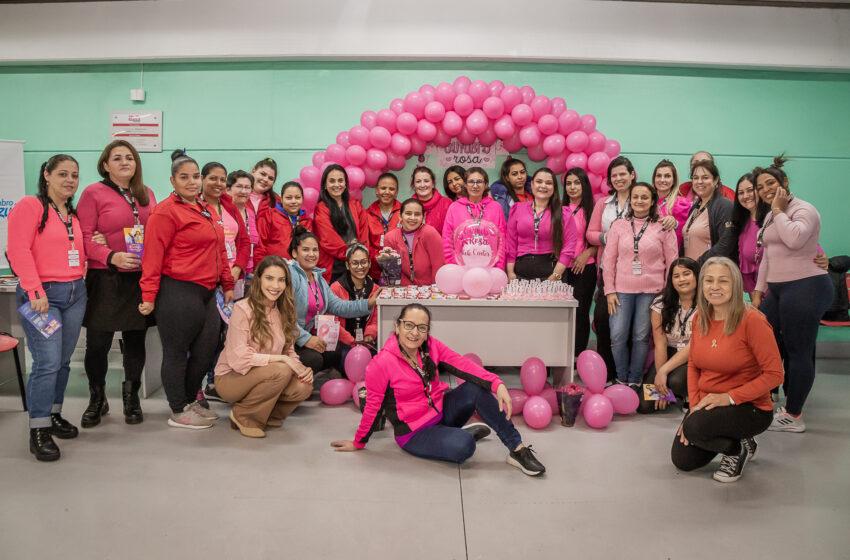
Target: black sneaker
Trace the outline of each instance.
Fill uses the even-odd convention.
[[[524,473],[530,476],[538,476],[545,473],[545,467],[538,461],[533,452],[531,445],[524,447],[517,451],[511,451],[507,459],[507,463],[518,468]]]
[[[742,475],[743,470],[749,458],[748,446],[742,442],[740,446],[741,449],[739,454],[733,456],[727,455],[723,455],[719,467],[713,475],[714,480],[725,483],[734,482],[738,480]]]
[[[208,384],[204,390],[204,395],[207,400],[217,402],[224,402],[220,395],[218,394],[214,384]]]
[[[51,435],[61,439],[72,439],[78,437],[78,428],[73,425],[62,417],[60,413],[51,413],[51,424],[50,431]]]
[[[742,441],[742,445],[746,446],[748,451],[748,455],[747,462],[755,460],[757,454],[758,446],[756,440],[753,438],[747,438]]]
[[[481,440],[485,438],[491,434],[491,430],[489,426],[484,423],[480,422],[473,422],[462,427],[462,429],[473,436],[476,442]]]

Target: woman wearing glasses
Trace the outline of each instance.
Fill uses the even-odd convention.
[[[509,419],[511,414],[511,399],[506,387],[500,378],[460,355],[434,337],[429,336],[431,319],[430,310],[415,302],[403,308],[396,322],[395,332],[366,369],[366,405],[354,439],[333,441],[331,445],[338,451],[355,451],[363,448],[378,424],[378,413],[383,409],[393,425],[397,444],[407,452],[418,457],[462,464],[474,454],[477,441],[489,435],[491,426],[509,451],[507,462],[529,476],[539,476],[546,471]],[[451,374],[467,382],[454,389],[440,379],[440,372]],[[474,413],[479,414],[487,425],[474,424],[464,427]]]
[[[368,250],[363,244],[354,244],[347,250],[346,261],[346,273],[330,286],[331,292],[341,300],[350,301],[366,300],[373,296],[377,297],[380,287],[369,275],[370,261]],[[349,318],[337,317],[340,323],[339,342],[341,346],[341,358],[343,365],[349,349],[356,344],[363,344],[374,349],[377,336],[377,313],[373,310],[358,317]]]
[[[227,175],[226,183],[227,192],[236,211],[241,217],[247,233],[250,244],[250,251],[245,271],[248,278],[252,275],[254,268],[254,263],[262,259],[256,258],[255,251],[259,241],[257,222],[257,215],[252,205],[248,203],[249,197],[253,189],[254,177],[250,174],[243,170],[236,170]]]

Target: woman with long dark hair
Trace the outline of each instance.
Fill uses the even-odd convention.
[[[462,167],[458,165],[454,165],[447,168],[443,175],[443,183],[445,196],[453,202],[461,195],[461,192],[465,183],[465,178],[466,170]]]
[[[251,173],[254,179],[253,184],[253,190],[249,196],[249,203],[252,207],[257,218],[267,209],[274,208],[279,200],[274,191],[274,184],[277,176],[278,170],[276,162],[272,158],[266,157],[255,164],[252,169]]]
[[[722,185],[719,170],[713,161],[701,160],[694,163],[691,169],[692,189],[694,201],[682,231],[683,239],[684,255],[702,263],[711,256],[734,256],[735,248],[728,243],[729,236],[724,234],[730,226],[733,203],[722,194]]]

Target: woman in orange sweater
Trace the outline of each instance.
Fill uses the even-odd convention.
[[[691,412],[683,421],[674,439],[671,455],[673,464],[680,470],[689,471],[705,466],[719,453],[722,457],[719,467],[712,477],[719,482],[733,482],[739,479],[747,462],[755,458],[757,447],[755,436],[767,430],[772,420],[771,390],[782,383],[783,372],[780,354],[770,325],[762,313],[744,303],[742,277],[734,262],[724,257],[710,257],[700,271],[696,313],[690,344],[688,368],[688,389]]]

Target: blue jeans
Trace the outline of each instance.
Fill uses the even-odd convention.
[[[43,286],[51,311],[57,314],[63,326],[47,339],[28,321],[21,316],[21,321],[33,361],[26,389],[29,408],[29,428],[43,428],[51,426],[50,414],[61,412],[70,369],[70,360],[78,340],[86,308],[87,298],[84,280],[81,279],[69,282],[44,282]],[[29,300],[25,291],[19,286],[16,291],[17,306],[19,307]]]
[[[641,384],[649,344],[650,324],[650,306],[657,294],[633,293],[617,293],[620,305],[615,313],[608,318],[611,332],[611,346],[616,368],[617,380],[623,383]],[[631,356],[629,354],[628,343],[630,331],[632,340]]]
[[[472,382],[467,382],[445,394],[443,401],[443,414],[440,423],[418,430],[402,449],[420,458],[441,460],[460,464],[473,455],[476,445],[473,436],[460,428],[468,422],[474,412],[478,413],[487,425],[494,429],[505,446],[512,451],[521,444],[522,438],[512,423],[499,408],[498,402],[490,391]]]

